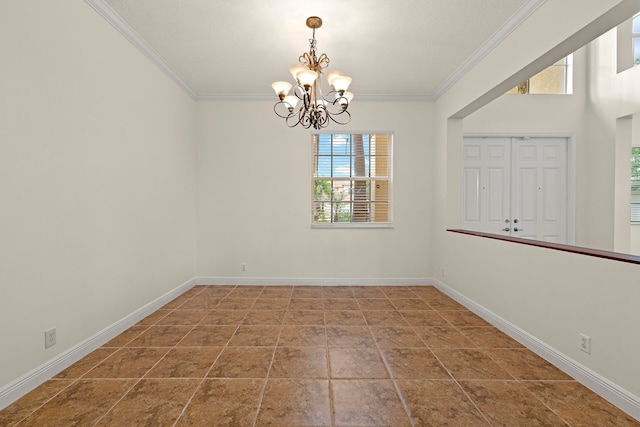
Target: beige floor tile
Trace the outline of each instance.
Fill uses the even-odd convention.
[[[388,380],[331,380],[331,384],[333,396],[335,423],[339,426],[411,426],[410,421],[392,382]]]
[[[156,326],[150,326],[149,328],[127,344],[127,347],[163,347],[174,346],[187,335],[192,328],[191,326],[154,325]]]
[[[326,286],[322,288],[324,298],[354,298],[353,289],[349,286]]]
[[[79,378],[102,362],[103,361],[117,351],[117,348],[109,348],[101,347],[92,352],[55,376],[56,379],[66,379]]]
[[[463,381],[459,383],[483,414],[493,425],[510,426],[562,426],[566,427],[566,423],[557,415],[534,396],[521,384],[515,381]]]
[[[200,321],[199,325],[238,325],[242,320],[248,311],[249,310],[239,310],[221,309],[217,308],[211,311]]]
[[[240,298],[226,297],[220,301],[216,307],[216,309],[242,310],[246,310],[250,309],[254,304],[257,298]]]
[[[208,378],[266,378],[273,358],[274,348],[270,347],[226,347],[219,356],[208,374]]]
[[[364,317],[360,310],[325,310],[325,324],[328,325],[356,326],[364,326],[366,325]]]
[[[264,309],[258,310],[254,308],[254,309],[249,310],[244,318],[241,323],[243,325],[281,325],[283,321],[285,313],[285,310],[266,310]]]
[[[358,298],[357,301],[361,310],[380,310],[395,311],[396,307],[392,304],[390,300],[386,298]]]
[[[450,326],[450,324],[437,312],[433,310],[400,310],[400,313],[409,325],[416,326]]]
[[[103,345],[103,347],[122,347],[126,345],[136,338],[149,329],[150,325],[134,325],[112,339]]]
[[[519,380],[571,380],[572,378],[557,368],[528,349],[520,348],[522,349],[484,349],[483,352],[493,359],[499,365],[515,378]]]
[[[173,310],[173,311],[157,321],[155,325],[195,325],[208,314],[208,310],[202,309],[184,309],[184,305],[179,309]]]
[[[196,285],[0,412],[0,425],[52,426],[87,425],[173,425],[184,426],[199,425],[264,426],[304,426],[503,425],[640,426],[639,422],[624,413],[432,286],[274,286]]]
[[[251,309],[256,310],[286,310],[289,304],[289,298],[269,298],[259,297],[255,302]]]
[[[423,300],[419,298],[392,298],[391,302],[397,310],[433,310],[431,306],[430,306]]]
[[[431,349],[435,355],[449,372],[458,380],[498,379],[503,380],[513,380],[514,378],[483,352],[475,349]]]
[[[327,347],[327,340],[324,326],[310,325],[312,326],[298,325],[284,325],[281,330],[278,346],[287,347]]]
[[[324,325],[324,314],[323,310],[307,310],[289,309],[286,313],[284,320],[284,325]]]
[[[29,415],[50,400],[57,394],[67,387],[73,384],[73,380],[49,380],[0,411],[0,426],[12,426]]]
[[[160,309],[152,313],[140,321],[137,325],[147,325],[149,326],[154,324],[165,316],[169,314],[172,310],[162,309]],[[194,300],[198,301],[198,299]]]
[[[490,426],[488,422],[454,380],[398,380],[397,383],[400,391],[405,401],[416,426]]]
[[[270,378],[328,378],[328,365],[326,348],[322,347],[277,347],[269,375]]]
[[[571,425],[580,426],[610,426],[623,427],[640,426],[640,421],[636,421],[628,415],[576,381],[556,382],[537,382],[523,382],[527,389],[540,399],[567,422]]]
[[[330,348],[329,353],[331,378],[342,379],[380,379],[389,378],[389,373],[383,362],[377,349],[365,348]]]
[[[165,426],[173,425],[181,413],[185,405],[201,381],[192,379],[143,379],[132,388],[96,425],[101,426],[113,426],[117,425],[124,426],[142,425]]]
[[[430,350],[425,347],[421,348],[390,348],[381,350],[382,354],[388,365],[392,375],[394,378],[413,379],[451,379],[451,377],[442,365],[436,358]]]
[[[224,346],[228,342],[236,330],[236,326],[223,325],[223,326],[199,325],[192,328],[192,330],[176,345],[181,346],[199,347],[206,346],[215,346],[213,347]]]
[[[255,426],[295,426],[299,427],[310,426],[332,426],[328,380],[302,379],[268,379]]]
[[[167,347],[143,347],[139,348],[133,347],[126,347],[120,349],[99,364],[84,375],[84,378],[140,378],[148,372],[171,348]]]
[[[92,425],[108,411],[138,380],[132,379],[127,380],[112,379],[108,380],[78,380],[65,389],[44,405],[31,414],[20,425],[22,426],[46,427],[78,425]]]
[[[176,347],[169,351],[145,376],[147,378],[204,378],[218,356],[222,350],[222,347]]]
[[[416,326],[414,329],[418,335],[422,338],[429,348],[476,348],[475,344],[459,332],[459,330],[451,326],[422,327]]]
[[[260,298],[280,298],[289,299],[293,291],[293,286],[266,286],[263,290],[259,297]]]
[[[288,309],[291,310],[322,310],[324,301],[322,298],[291,298],[289,302]]]
[[[200,385],[193,398],[176,424],[178,426],[205,426],[209,425],[234,427],[239,426],[252,426],[255,420],[261,392],[263,388],[265,379],[207,379]]]
[[[425,345],[415,331],[411,327],[391,326],[371,326],[371,331],[377,344],[382,348],[399,347],[425,347]]]
[[[338,298],[330,297],[324,299],[324,310],[358,310],[360,309],[356,299],[354,298]]]
[[[479,348],[523,348],[524,346],[496,328],[492,326],[486,326],[484,327],[458,327],[459,331],[474,343]]]
[[[240,325],[231,338],[228,345],[233,346],[248,346],[252,347],[259,346],[266,346],[271,347],[276,346],[281,327],[277,326],[245,325]]]
[[[375,342],[371,333],[368,327],[356,326],[326,326],[327,339],[328,347],[362,347],[375,348]]]

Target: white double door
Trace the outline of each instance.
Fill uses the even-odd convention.
[[[567,138],[552,138],[534,137],[526,138],[504,137],[464,137],[463,196],[463,225],[465,229],[495,234],[561,243],[567,243]]]

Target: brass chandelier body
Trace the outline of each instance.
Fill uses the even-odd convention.
[[[309,51],[299,57],[299,63],[291,67],[290,71],[295,81],[295,85],[282,81],[273,83],[272,87],[278,96],[279,100],[274,106],[274,111],[279,117],[284,118],[289,127],[300,125],[306,128],[320,129],[325,127],[331,122],[344,125],[350,122],[351,118],[348,108],[353,94],[346,91],[352,79],[337,71],[327,73],[327,79],[332,90],[325,95],[322,91],[320,77],[323,71],[329,64],[329,57],[325,54],[317,55],[316,50],[317,42],[315,38],[315,30],[322,25],[322,20],[318,17],[312,16],[307,19],[306,25],[313,30],[313,37],[309,40],[310,46]],[[293,95],[287,94],[293,87]]]

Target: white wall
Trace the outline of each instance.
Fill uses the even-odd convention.
[[[195,238],[195,103],[83,1],[31,1],[0,2],[0,95],[0,335],[3,344],[0,353],[0,388],[194,276]],[[56,326],[58,344],[45,351],[43,331]]]
[[[460,228],[461,178],[463,121],[451,117],[461,117],[467,106],[477,101],[482,103],[512,86],[533,70],[530,64],[532,58],[542,57],[554,47],[555,53],[564,55],[584,44],[591,35],[605,31],[600,21],[590,24],[609,9],[620,4],[625,8],[640,8],[638,1],[613,1],[585,2],[578,0],[567,0],[562,2],[546,2],[521,26],[436,103],[436,162],[434,196],[435,214],[433,264],[432,271],[439,272],[445,267],[446,275],[438,277],[447,285],[633,394],[640,397],[640,341],[628,338],[630,325],[640,324],[640,313],[637,309],[640,293],[638,282],[640,266],[522,245],[447,232],[445,228]],[[592,351],[590,355],[579,351],[579,333],[584,333],[592,337]],[[547,58],[547,64],[533,62],[533,68],[545,67],[558,58]],[[523,57],[516,52],[528,52],[528,57]]]
[[[430,276],[430,266],[431,182],[433,132],[432,127],[432,104],[415,102],[395,103],[359,102],[356,98],[350,108],[353,118],[348,126],[329,126],[330,131],[394,131],[394,227],[390,229],[311,229],[311,131],[297,128],[291,129],[273,113],[273,102],[203,102],[198,104],[198,248],[197,274],[205,276],[240,277],[344,278],[417,278]],[[247,272],[241,272],[241,263],[247,263]]]

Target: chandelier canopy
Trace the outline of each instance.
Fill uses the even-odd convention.
[[[353,93],[346,91],[352,79],[337,71],[332,71],[327,74],[327,80],[331,89],[326,95],[322,92],[320,77],[323,71],[329,64],[329,58],[324,53],[317,57],[316,48],[315,30],[323,25],[321,18],[313,16],[306,19],[306,25],[313,30],[309,51],[299,57],[299,63],[289,68],[296,85],[283,81],[273,82],[272,87],[280,100],[274,105],[275,114],[286,120],[286,124],[290,127],[294,127],[299,124],[306,128],[320,129],[326,127],[331,121],[343,125],[349,123],[351,116],[347,110],[350,102],[353,98]],[[293,96],[288,94],[293,87]]]

